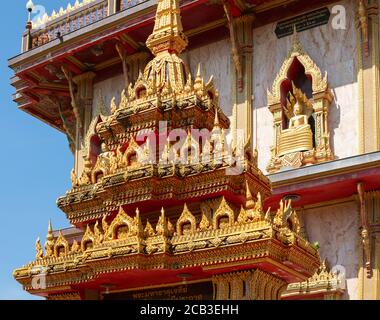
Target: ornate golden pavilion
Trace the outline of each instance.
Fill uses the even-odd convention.
[[[359,210],[351,238],[358,239],[359,247],[347,252],[361,252],[354,271],[361,282],[361,298],[365,298],[374,278],[374,261],[378,261],[378,255],[374,254],[380,169],[376,153],[357,159],[343,158],[335,140],[340,131],[334,127],[338,92],[334,92],[335,75],[332,82],[304,47],[302,23],[304,16],[330,19],[334,8],[330,1],[296,1],[276,0],[223,1],[215,3],[196,0],[171,0],[145,1],[87,0],[27,23],[27,29],[23,36],[23,53],[9,61],[16,74],[12,81],[17,91],[15,99],[20,108],[66,134],[75,160],[71,174],[72,188],[56,202],[73,227],[55,232],[50,222],[45,243],[36,240],[36,260],[14,271],[14,276],[27,292],[52,300],[89,299],[202,299],[229,300],[312,299],[338,299],[352,294],[351,284],[343,276],[350,277],[354,269],[327,234],[322,215],[340,211],[333,206],[349,203]],[[272,22],[279,42],[290,38],[287,55],[279,65],[268,48],[264,50],[275,66],[271,86],[265,89],[265,114],[253,105],[262,98],[255,93],[261,91],[254,68],[260,69],[254,54],[255,46],[267,46],[260,36]],[[377,45],[366,38],[368,23],[374,20],[374,6],[358,0],[357,31],[362,42],[358,46],[362,61],[370,59],[369,46]],[[210,55],[209,64],[199,64],[205,44],[222,42],[228,39],[228,65],[211,66],[224,49],[206,51]],[[260,132],[267,120],[272,123],[261,137],[270,153],[263,166]],[[209,68],[222,72],[218,76],[204,77]],[[222,74],[230,69],[230,86],[226,85]],[[272,146],[267,143],[266,134],[274,136]],[[369,145],[365,145],[367,152],[376,151]],[[116,81],[121,89],[114,95]],[[233,114],[225,115],[230,106]]]

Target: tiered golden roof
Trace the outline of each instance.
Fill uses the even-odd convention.
[[[257,167],[257,160],[250,150],[231,148],[224,136],[224,130],[229,128],[230,122],[219,107],[218,94],[211,79],[205,84],[199,67],[194,82],[186,64],[177,56],[188,45],[181,26],[178,0],[159,0],[154,31],[146,43],[155,56],[135,83],[122,93],[119,106],[114,98],[111,103],[112,115],[96,117],[93,133],[102,143],[101,151],[94,160],[88,151],[84,172],[78,177],[72,172],[73,187],[57,204],[67,215],[71,223],[85,230],[81,239],[66,238],[61,232],[54,238],[50,224],[44,253],[37,244],[36,261],[14,271],[14,277],[33,293],[33,276],[43,274],[47,280],[47,292],[53,293],[64,285],[71,292],[71,285],[96,281],[110,273],[132,270],[167,270],[196,267],[218,270],[241,263],[243,268],[256,268],[264,261],[301,280],[313,274],[319,263],[318,250],[300,236],[300,225],[296,213],[289,203],[282,202],[277,212],[264,211],[263,202],[270,193],[270,182]],[[141,146],[136,137],[140,130],[151,130],[155,137],[161,134],[159,123],[166,120],[168,130],[180,128],[186,133],[186,141],[179,151],[190,151],[186,163],[179,163],[176,155],[170,157],[170,139],[163,149],[151,154],[150,147],[156,143],[147,138]],[[191,129],[208,129],[210,136],[202,147],[195,144]],[[239,164],[242,171],[228,176],[225,170]],[[199,161],[191,161],[195,155]],[[288,265],[296,266],[291,271]]]

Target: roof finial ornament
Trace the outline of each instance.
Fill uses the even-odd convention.
[[[302,51],[302,47],[299,39],[299,35],[298,33],[296,24],[294,24],[293,26],[293,30],[292,47],[292,52],[300,52]]]
[[[197,68],[197,73],[196,77],[199,78],[201,78],[201,64],[199,61]]]
[[[53,256],[54,250],[54,241],[53,230],[51,220],[49,220],[48,229],[48,233],[47,233],[45,245],[46,257],[50,257]]]
[[[249,185],[248,181],[246,181],[246,209],[250,209],[254,208],[255,204],[251,191]]]
[[[181,19],[179,5],[179,0],[158,0],[158,4],[156,13],[154,30],[146,42],[148,48],[149,48],[155,56],[160,52],[165,51],[173,52],[177,54],[181,53],[188,45],[188,40],[185,34],[184,35]]]
[[[220,123],[219,118],[218,108],[215,106],[215,114],[214,127],[220,127]]]
[[[48,237],[52,236],[53,231],[51,219],[49,219],[48,228]]]

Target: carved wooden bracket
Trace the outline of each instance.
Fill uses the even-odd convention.
[[[367,58],[369,55],[369,29],[368,16],[366,4],[364,0],[357,0],[358,4],[358,11],[359,27],[361,31],[362,36],[362,40],[364,48],[364,53]]]
[[[242,65],[241,56],[239,53],[240,46],[237,39],[234,24],[233,18],[231,12],[230,5],[227,1],[223,1],[223,7],[227,18],[231,41],[232,49],[232,56],[235,68],[237,75],[237,83],[239,91],[241,93],[244,89],[243,72]]]
[[[72,73],[68,68],[68,67],[64,65],[64,66],[60,67],[65,76],[67,80],[69,85],[69,89],[71,100],[71,104],[76,120],[78,128],[80,129],[82,128],[82,124],[80,112],[78,108],[78,106],[77,99],[75,95],[73,77]]]
[[[75,134],[72,129],[72,126],[70,126],[69,122],[64,113],[62,105],[60,101],[57,97],[52,95],[48,95],[47,98],[52,104],[58,108],[59,114],[61,118],[63,127],[67,136],[70,146],[71,151],[74,152],[75,150]]]
[[[124,78],[125,80],[125,89],[127,93],[128,88],[130,83],[128,74],[127,55],[127,53],[125,47],[121,44],[123,43],[118,42],[115,46],[116,49],[122,62]]]
[[[361,227],[362,228],[361,235],[364,257],[365,261],[365,265],[367,272],[367,276],[369,279],[372,275],[371,260],[371,248],[370,233],[368,223],[368,218],[365,203],[365,195],[363,183],[361,183],[361,182],[357,184],[357,188],[360,204]]]

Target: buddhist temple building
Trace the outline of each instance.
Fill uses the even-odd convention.
[[[68,220],[68,229],[55,230],[49,221],[46,239],[41,237],[29,248],[36,251],[35,260],[14,270],[14,277],[28,293],[52,300],[129,300],[148,299],[247,300],[345,300],[380,299],[380,109],[379,0],[310,1],[302,0],[79,0],[44,16],[34,15],[32,0],[26,5],[30,13],[22,39],[22,53],[8,61],[14,73],[11,82],[15,89],[14,100],[19,108],[66,135],[73,158],[73,171],[66,173],[73,185],[58,198],[57,205]]]

